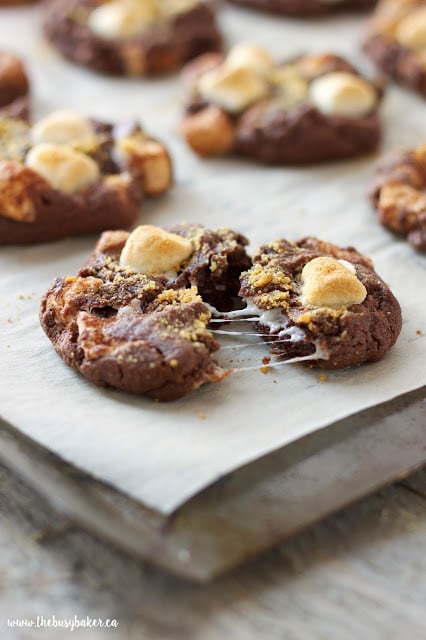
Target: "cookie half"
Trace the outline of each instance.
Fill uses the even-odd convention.
[[[79,0],[46,0],[45,5],[45,17],[44,28],[47,38],[62,55],[73,62],[105,74],[137,76],[163,74],[176,70],[190,59],[207,51],[218,51],[221,46],[221,37],[217,28],[213,11],[208,5],[195,0]]]
[[[49,241],[71,236],[98,232],[108,228],[129,227],[137,218],[144,195],[157,195],[167,190],[172,184],[172,167],[170,157],[164,145],[149,136],[135,122],[115,125],[89,119],[71,111],[59,111],[52,114],[31,127],[23,121],[11,119],[0,120],[0,244],[29,243]]]
[[[187,65],[184,76],[189,94],[186,110],[181,127],[182,133],[190,147],[201,156],[227,155],[232,154],[249,157],[268,164],[306,164],[356,156],[370,152],[379,145],[381,128],[378,112],[382,94],[379,88],[362,77],[352,65],[341,57],[331,54],[301,56],[285,63],[276,63],[266,50],[248,43],[240,43],[231,50],[226,58],[218,54],[207,54]]]
[[[257,324],[258,331],[271,345],[271,352],[289,360],[294,359],[308,365],[329,369],[343,368],[381,359],[396,341],[401,329],[401,310],[398,302],[387,286],[374,271],[371,261],[351,247],[343,249],[315,238],[308,237],[298,242],[291,242],[281,239],[261,247],[255,256],[253,267],[242,276],[240,294],[246,301],[248,314],[259,318]]]
[[[0,52],[0,118],[8,117],[19,118],[25,120],[29,119],[30,102],[29,95],[30,85],[27,73],[23,62],[16,56],[7,52]]]
[[[364,44],[364,50],[370,57],[385,73],[404,85],[426,97],[426,3],[422,0],[381,0],[367,27],[367,34]]]
[[[170,231],[147,225],[136,228],[131,234],[124,231],[106,232],[102,235],[91,258],[76,276],[57,280],[43,298],[40,315],[42,327],[64,361],[96,384],[147,395],[158,400],[173,400],[193,391],[206,382],[220,382],[229,372],[213,361],[212,354],[220,347],[207,328],[211,317],[210,305],[222,301],[226,309],[232,307],[232,300],[238,289],[238,276],[251,262],[245,252],[246,238],[228,229],[212,231],[197,225],[177,225]]]
[[[250,7],[264,11],[285,15],[306,17],[319,16],[342,11],[352,11],[367,10],[372,8],[376,4],[376,0],[230,0],[240,5]]]
[[[412,150],[398,150],[385,155],[377,166],[376,174],[370,189],[370,199],[378,214],[379,220],[384,226],[397,233],[406,235],[411,245],[419,251],[426,251],[426,148],[424,145]]]

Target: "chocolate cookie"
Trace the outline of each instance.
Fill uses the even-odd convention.
[[[380,222],[394,232],[407,235],[410,244],[419,251],[426,251],[426,146],[421,146],[414,150],[401,150],[386,154],[377,167],[376,174],[370,189],[370,199],[378,214]]]
[[[381,0],[375,12],[368,25],[366,38],[364,44],[364,50],[379,67],[387,74],[408,87],[426,97],[426,2],[422,0]]]
[[[107,0],[46,0],[45,5],[45,34],[58,51],[69,60],[99,72],[108,74],[138,76],[168,73],[179,68],[190,59],[207,51],[218,51],[221,47],[221,37],[216,26],[214,13],[208,5],[195,0]]]
[[[4,52],[0,52],[0,118],[9,117],[13,117],[28,120],[29,116],[29,81],[27,73],[23,64],[19,58],[12,54]]]
[[[41,308],[41,324],[59,354],[67,364],[75,368],[95,384],[147,395],[158,400],[174,400],[196,389],[204,383],[223,379],[229,373],[214,362],[211,354],[220,347],[207,328],[211,314],[205,302],[230,308],[233,296],[237,293],[239,273],[251,264],[245,252],[246,238],[227,229],[212,231],[196,225],[176,225],[171,232],[147,225],[138,227],[130,234],[124,231],[104,232],[91,258],[76,276],[57,280],[43,298]]]
[[[255,256],[253,268],[242,275],[240,294],[247,302],[247,313],[258,318],[257,326],[260,334],[271,343],[271,352],[284,357],[326,369],[342,368],[378,360],[393,346],[401,330],[401,312],[399,304],[387,286],[374,271],[371,261],[351,247],[343,249],[315,238],[306,238],[298,242],[291,242],[281,239],[261,247]]]
[[[363,79],[352,65],[342,58],[331,54],[303,56],[281,64],[274,62],[268,52],[253,45],[242,43],[233,48],[225,58],[219,54],[205,54],[187,66],[184,75],[190,95],[181,128],[184,137],[193,150],[201,156],[233,154],[249,157],[268,164],[305,164],[355,156],[372,151],[379,144],[381,128],[378,114],[381,92],[375,85]]]
[[[168,189],[172,182],[171,160],[165,147],[156,140],[151,138],[135,123],[115,125],[88,119],[70,111],[57,111],[31,127],[23,121],[10,119],[0,120],[0,244],[29,243],[49,241],[70,236],[98,232],[105,229],[130,226],[137,218],[144,195],[157,195]]]
[[[293,16],[309,17],[323,15],[340,11],[350,11],[367,10],[372,8],[376,4],[376,0],[278,0],[230,0],[235,3],[268,12]]]

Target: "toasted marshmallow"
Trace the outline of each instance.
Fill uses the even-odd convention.
[[[31,132],[31,137],[33,144],[51,143],[58,145],[81,146],[87,146],[94,143],[95,137],[95,132],[89,120],[72,111],[66,110],[57,110],[41,120],[32,127]]]
[[[101,38],[108,40],[123,39],[130,39],[139,35],[149,26],[152,24],[158,15],[158,9],[154,0],[112,0],[95,8],[90,14],[88,20],[88,25],[92,32]]]
[[[377,93],[371,85],[357,75],[347,72],[332,72],[318,78],[311,83],[309,90],[310,98],[319,111],[328,116],[361,117],[372,111],[376,105],[378,100]]]
[[[120,265],[148,275],[153,274],[172,276],[176,275],[177,271],[184,261],[188,259],[194,251],[191,242],[185,238],[152,225],[140,225],[129,236],[122,250],[120,257]]]
[[[202,97],[220,106],[225,110],[232,113],[237,113],[264,97],[267,93],[267,85],[265,80],[255,73],[244,67],[234,68],[229,68],[225,65],[207,71],[198,82],[198,91]]]
[[[192,10],[199,2],[199,0],[160,0],[159,4],[160,8],[161,14],[165,16],[188,12]]]
[[[293,106],[304,100],[308,94],[308,83],[303,77],[297,67],[293,65],[284,65],[286,66],[275,68],[268,78],[278,89],[278,98],[284,107],[286,105],[289,107]]]
[[[4,217],[21,222],[26,222],[30,223],[34,221],[36,217],[36,209],[33,196],[34,190],[34,185],[36,176],[27,168],[23,166],[21,162],[6,160],[8,161],[0,161],[0,218]]]
[[[65,146],[44,143],[35,146],[30,150],[26,157],[25,164],[30,168],[39,174],[53,187],[67,194],[72,194],[81,190],[96,182],[100,176],[99,168],[95,161],[86,155]]]
[[[362,303],[367,294],[366,288],[358,278],[352,265],[348,266],[342,261],[329,257],[324,256],[313,259],[304,266],[301,276],[302,284],[302,299],[305,304],[320,307],[336,308]]]
[[[423,6],[409,13],[398,25],[395,32],[395,38],[399,43],[408,48],[418,50],[420,51],[426,49],[426,7]]]
[[[145,192],[149,195],[154,195],[162,193],[170,187],[173,181],[173,173],[171,160],[167,151],[163,145],[155,140],[150,140],[142,131],[137,133],[118,139],[115,145],[114,153],[115,157],[119,164],[141,174],[143,178],[144,188]]]
[[[257,46],[250,43],[243,42],[234,46],[230,51],[226,59],[226,66],[231,69],[245,68],[254,72],[262,76],[267,76],[272,70],[274,63],[273,59],[267,51]]]

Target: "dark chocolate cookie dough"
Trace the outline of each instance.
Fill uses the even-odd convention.
[[[135,123],[115,125],[87,119],[73,112],[55,112],[31,127],[22,121],[13,119],[0,119],[0,244],[31,243],[50,241],[69,236],[100,232],[105,229],[129,227],[137,218],[144,195],[156,195],[168,189],[172,181],[171,162],[167,151],[163,145],[150,137]]]
[[[377,0],[339,0],[335,1],[319,0],[231,0],[232,2],[264,11],[292,16],[310,17],[324,15],[340,11],[354,11],[371,9],[375,4]]]
[[[158,400],[174,400],[196,389],[204,383],[223,379],[229,372],[218,366],[211,355],[220,347],[207,328],[211,315],[208,303],[230,309],[238,289],[238,275],[252,263],[245,252],[246,238],[227,229],[212,231],[197,225],[183,224],[168,231],[147,225],[136,228],[132,234],[122,231],[104,232],[88,262],[76,276],[56,280],[42,300],[40,319],[42,326],[60,356],[95,384],[147,395]]]
[[[207,54],[188,64],[184,75],[189,92],[186,111],[181,127],[183,136],[194,151],[203,156],[234,154],[249,157],[268,164],[305,164],[352,157],[367,153],[376,148],[380,140],[381,128],[378,112],[381,96],[380,89],[360,76],[357,70],[343,58],[332,54],[302,56],[281,64],[274,62],[268,52],[250,44],[242,43],[231,50],[226,58],[217,54]]]
[[[10,53],[4,52],[0,52],[0,118],[8,117],[19,118],[27,121],[29,117],[29,105],[30,101],[29,94],[30,84],[26,70],[21,60],[16,56]]]
[[[367,27],[367,33],[364,44],[364,50],[370,57],[385,73],[406,86],[426,97],[426,0],[381,0]]]
[[[379,360],[394,344],[401,330],[401,312],[399,304],[387,286],[374,271],[371,261],[351,247],[343,249],[315,238],[306,238],[298,242],[291,242],[281,239],[261,247],[255,256],[253,267],[242,276],[240,294],[247,303],[247,312],[258,317],[257,327],[260,334],[271,343],[271,352],[289,359],[295,358],[308,366],[316,366],[326,369],[337,369]]]
[[[207,51],[218,51],[221,47],[221,37],[217,29],[214,14],[210,7],[196,0],[120,0],[105,2],[98,0],[45,0],[45,33],[48,39],[63,56],[76,63],[105,74],[138,76],[168,73],[179,68],[190,59]]]
[[[400,150],[389,153],[384,156],[378,165],[375,177],[370,189],[370,200],[377,211],[380,222],[389,229],[397,233],[406,235],[411,245],[419,251],[426,251],[426,147],[422,145],[416,149],[410,150]]]

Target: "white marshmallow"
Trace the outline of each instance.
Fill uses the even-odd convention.
[[[108,40],[123,39],[130,39],[139,35],[155,20],[158,14],[158,9],[154,0],[112,0],[96,8],[89,14],[88,25],[92,32],[101,38]]]
[[[250,43],[243,42],[234,46],[230,51],[226,59],[225,66],[231,69],[245,68],[266,77],[272,70],[274,63],[273,59],[267,51]]]
[[[32,127],[31,132],[31,137],[33,144],[50,143],[60,145],[79,145],[84,146],[93,143],[95,139],[95,132],[90,122],[79,114],[72,111],[64,110],[57,110],[41,120]]]
[[[191,11],[198,3],[198,0],[159,0],[159,8],[162,15],[166,16],[170,15],[174,15]]]
[[[395,32],[395,38],[399,43],[408,48],[418,50],[420,51],[426,49],[426,7],[423,6],[409,13],[399,24]]]
[[[193,248],[191,242],[185,238],[152,225],[140,225],[129,236],[122,250],[120,257],[120,266],[128,267],[134,271],[146,274],[155,274],[176,275],[177,270],[184,261],[188,259],[193,252]]]
[[[47,143],[34,146],[26,156],[25,165],[41,175],[52,187],[67,194],[72,194],[81,190],[96,182],[100,176],[99,168],[95,161],[86,155],[65,146],[55,145]]]
[[[329,116],[362,117],[373,110],[377,103],[377,93],[373,87],[361,78],[354,74],[347,72],[332,72],[318,78],[312,82],[309,89],[310,99],[320,112]]]
[[[246,68],[242,67],[231,69],[224,65],[206,72],[200,79],[198,85],[198,91],[202,97],[232,113],[238,113],[267,94],[267,83],[260,76]]]
[[[286,65],[286,66],[275,68],[269,78],[271,82],[279,88],[278,100],[284,105],[290,107],[295,105],[304,100],[308,93],[308,83],[303,77],[297,67],[293,65]]]

